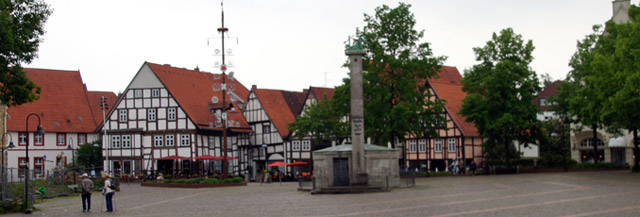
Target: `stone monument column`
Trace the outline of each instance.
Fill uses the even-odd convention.
[[[351,133],[352,152],[350,174],[350,179],[351,185],[367,185],[368,179],[365,162],[364,139],[364,116],[363,98],[362,69],[362,58],[365,54],[361,44],[363,39],[355,39],[353,45],[348,45],[345,54],[349,57],[350,80],[351,106],[351,122],[352,126]]]

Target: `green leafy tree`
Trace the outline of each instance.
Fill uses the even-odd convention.
[[[598,86],[597,75],[604,72],[602,68],[598,69],[594,67],[595,56],[598,39],[602,33],[600,25],[593,26],[594,33],[588,35],[582,40],[578,42],[576,51],[570,60],[569,65],[572,69],[569,73],[566,79],[562,84],[559,90],[559,96],[560,110],[568,109],[568,113],[573,117],[573,121],[583,126],[589,126],[593,133],[594,141],[597,141],[597,129],[603,126],[600,116],[604,109],[603,104],[604,100],[601,87]],[[598,147],[594,143],[593,158],[595,164],[599,160]]]
[[[421,136],[425,134],[425,127],[436,128],[443,128],[437,123],[443,123],[441,115],[443,112],[441,102],[434,99],[426,84],[427,79],[437,76],[442,64],[446,57],[442,56],[434,56],[429,43],[419,41],[424,37],[424,30],[419,31],[414,29],[416,21],[410,10],[411,4],[400,3],[395,9],[386,5],[376,8],[374,16],[365,14],[366,25],[360,35],[366,42],[364,48],[366,53],[363,62],[363,79],[365,107],[365,132],[367,136],[372,137],[377,144],[384,144],[391,142],[394,147],[396,142],[408,136]],[[350,83],[344,83],[346,87]]]
[[[363,47],[366,53],[363,62],[364,115],[365,119],[365,135],[373,139],[376,144],[384,144],[401,140],[406,136],[423,136],[427,134],[434,136],[437,129],[444,128],[443,112],[441,101],[436,100],[426,86],[427,79],[435,76],[440,69],[445,57],[434,57],[428,43],[421,43],[420,39],[424,36],[424,31],[413,30],[416,22],[408,4],[400,3],[398,7],[392,8],[386,5],[376,8],[375,15],[365,15],[366,25],[363,32],[356,32],[357,36],[362,37],[366,42]],[[350,79],[343,79],[343,84],[337,87],[329,106],[318,105],[318,110],[310,109],[304,113],[312,119],[301,117],[291,125],[297,134],[316,134],[325,130],[331,130],[333,135],[337,136],[350,134],[347,122],[339,122],[332,121],[326,127],[321,119],[328,113],[325,109],[331,109],[336,113],[332,118],[348,116],[350,109]],[[315,128],[301,126],[314,126],[312,122],[318,122]],[[430,131],[426,131],[425,127],[429,127]]]
[[[44,24],[49,16],[52,12],[47,4],[39,0],[0,0],[0,100],[4,105],[13,106],[31,102],[38,99],[40,91],[40,87],[28,79],[21,66],[22,63],[30,63],[36,56],[40,40],[40,36],[44,34]]]
[[[463,100],[463,104],[460,113],[466,117],[466,121],[473,122],[483,137],[488,139],[482,144],[488,153],[497,153],[491,150],[500,150],[502,145],[502,156],[493,156],[505,159],[509,168],[512,153],[513,140],[517,140],[521,143],[535,142],[535,136],[538,132],[538,122],[536,118],[537,109],[531,102],[535,95],[541,89],[536,74],[529,65],[533,59],[532,53],[534,49],[532,41],[524,42],[521,35],[516,34],[511,28],[501,30],[500,34],[494,33],[491,40],[483,47],[474,48],[476,59],[479,63],[466,71],[462,82],[464,91],[468,94]]]
[[[315,144],[318,144],[325,140],[335,140],[338,144],[350,134],[350,125],[346,122],[343,119],[347,113],[347,108],[340,108],[335,105],[335,101],[328,99],[318,100],[316,104],[309,105],[305,110],[303,115],[299,116],[296,121],[289,124],[289,128],[293,133],[294,136],[300,138],[306,136],[313,136]],[[344,90],[337,89],[336,92],[343,92]]]
[[[94,142],[81,145],[76,151],[76,162],[79,168],[84,168],[101,167],[103,164],[103,159],[101,145],[94,146],[94,144],[101,144],[101,140],[99,140]]]
[[[599,117],[605,125],[614,130],[625,129],[633,133],[634,145],[634,172],[640,172],[639,161],[640,152],[638,148],[638,141],[637,132],[640,128],[640,93],[640,65],[637,63],[640,58],[640,27],[640,7],[633,5],[629,10],[630,21],[626,23],[617,24],[612,21],[607,22],[604,34],[599,35],[597,48],[594,53],[594,59],[592,67],[600,71],[600,73],[594,75],[593,80],[599,90],[599,99],[603,99],[602,111]]]

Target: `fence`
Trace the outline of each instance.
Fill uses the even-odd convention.
[[[48,198],[57,196],[66,195],[74,191],[74,184],[72,174],[64,169],[57,169],[44,171],[40,170],[28,170],[29,184],[27,190],[27,198],[29,198],[29,204],[32,204],[36,198]],[[1,174],[1,198],[3,202],[13,202],[24,201],[25,197],[25,169],[11,168],[0,166]]]

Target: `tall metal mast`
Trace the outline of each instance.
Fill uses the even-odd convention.
[[[226,179],[228,175],[227,142],[227,127],[226,120],[228,117],[226,113],[226,73],[227,67],[225,61],[225,50],[224,35],[228,30],[228,28],[224,27],[224,15],[223,2],[221,2],[222,14],[221,16],[222,20],[222,26],[216,30],[221,34],[222,48],[222,67],[221,65],[222,77],[221,87],[222,93],[222,114],[223,136],[223,169],[222,180]]]

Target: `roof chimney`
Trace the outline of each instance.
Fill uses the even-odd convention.
[[[628,11],[630,7],[630,0],[616,0],[612,2],[613,6],[613,14],[612,19],[615,23],[619,24],[621,23],[625,23],[629,21],[629,18]]]

